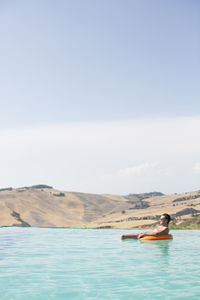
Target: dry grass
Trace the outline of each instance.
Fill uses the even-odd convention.
[[[131,201],[124,196],[103,194],[101,195],[60,191],[48,188],[43,189],[27,188],[0,191],[0,226],[22,226],[24,221],[31,226],[50,227],[82,227],[97,228],[101,227],[108,228],[135,228],[147,226],[153,226],[157,224],[159,217],[162,213],[167,213],[174,215],[184,210],[188,214],[175,218],[173,226],[177,228],[185,226],[199,228],[198,222],[191,224],[195,220],[195,216],[200,210],[200,192],[168,195],[152,197],[144,200],[148,207],[140,208],[136,208],[136,202],[140,204],[142,203],[135,195]],[[21,218],[16,218],[14,212],[18,214]],[[196,211],[190,212],[191,208]]]

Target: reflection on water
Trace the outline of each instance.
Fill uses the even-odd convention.
[[[124,243],[142,243],[144,248],[147,252],[149,251],[153,253],[155,253],[156,256],[167,256],[169,255],[169,251],[170,245],[171,244],[173,240],[153,240],[139,241],[136,239],[125,239],[121,241]]]
[[[160,256],[164,256],[164,257],[169,255],[170,242],[171,244],[172,240],[171,240],[164,240],[160,241],[146,241],[146,243],[154,245],[157,250],[159,250]]]
[[[133,239],[126,239],[121,241],[124,251],[124,255],[128,253],[133,256],[132,257],[131,264],[135,266],[138,264],[140,269],[144,268],[144,272],[146,273],[153,268],[157,267],[157,272],[160,272],[158,276],[162,276],[168,272],[170,263],[170,253],[171,247],[173,244],[173,240],[152,240],[141,241]],[[149,268],[149,270],[146,269]]]
[[[155,241],[154,247],[156,247],[159,252],[160,260],[160,268],[162,271],[163,272],[167,272],[169,267],[169,262],[170,246],[172,242],[172,240],[165,240],[163,241]]]

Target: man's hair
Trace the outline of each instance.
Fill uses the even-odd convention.
[[[171,220],[171,218],[169,214],[163,213],[165,214],[162,214],[166,219],[168,221],[168,225]]]

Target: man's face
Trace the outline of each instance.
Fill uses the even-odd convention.
[[[160,221],[160,225],[164,225],[165,227],[167,225],[167,221],[165,217],[166,216],[161,216]]]

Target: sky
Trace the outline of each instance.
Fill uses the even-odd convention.
[[[198,0],[150,0],[137,1],[133,0],[63,0],[53,1],[49,0],[11,1],[0,0],[0,167],[0,187],[18,187],[44,183],[65,191],[123,194],[159,191],[167,194],[192,191],[200,189],[200,46],[200,5]]]

